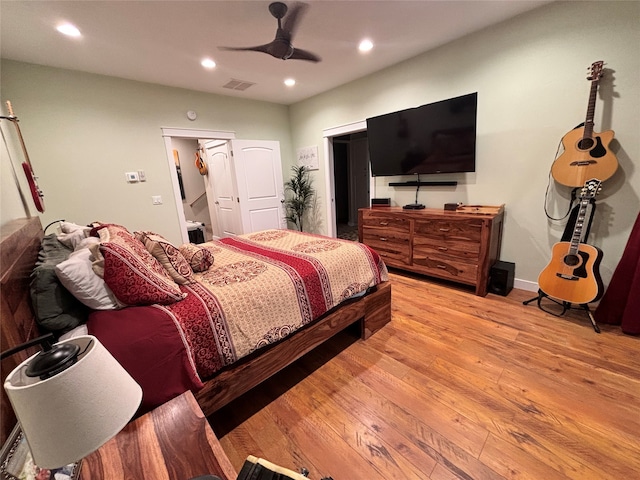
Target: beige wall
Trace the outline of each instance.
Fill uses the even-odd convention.
[[[561,136],[584,119],[589,86],[585,78],[586,66],[602,58],[614,72],[601,83],[596,110],[596,130],[614,129],[620,168],[598,197],[598,209],[589,241],[605,251],[601,271],[606,283],[617,264],[640,206],[640,136],[638,132],[640,104],[640,58],[638,54],[640,2],[557,2],[424,54],[386,70],[292,106],[287,107],[3,60],[1,74],[2,100],[13,100],[45,197],[47,212],[42,216],[43,224],[58,218],[84,223],[96,220],[119,222],[133,229],[152,229],[177,242],[181,235],[160,127],[199,128],[236,131],[236,138],[280,140],[285,178],[298,148],[318,144],[322,167],[313,178],[320,193],[320,224],[324,224],[324,155],[322,149],[322,130],[385,113],[475,91],[479,93],[477,173],[427,178],[459,180],[457,189],[421,188],[419,202],[438,209],[447,201],[480,204],[507,204],[502,260],[515,262],[520,286],[531,286],[548,260],[552,245],[560,238],[565,223],[547,221],[543,208],[549,172]],[[1,222],[25,215],[3,158]],[[415,191],[386,186],[402,177],[377,178],[375,196],[392,198],[397,205],[413,202]],[[567,208],[568,190],[551,186],[550,204],[553,214]],[[147,183],[128,185],[123,172],[140,169],[147,171]],[[192,108],[199,113],[197,122],[189,122],[184,114]],[[152,206],[151,195],[162,195],[165,205]]]
[[[290,163],[291,145],[287,107],[270,103],[244,100],[96,75],[3,60],[1,66],[2,101],[11,100],[20,123],[30,156],[45,196],[46,212],[41,216],[43,225],[60,218],[82,224],[97,220],[120,223],[132,230],[145,229],[161,233],[174,242],[180,242],[181,237],[171,178],[161,128],[168,127],[235,131],[237,139],[279,140],[284,164]],[[5,163],[3,158],[1,222],[26,215],[17,196],[13,178],[5,173]],[[125,180],[125,171],[145,170],[147,179],[144,183],[128,184]],[[196,122],[186,119],[187,110],[195,110],[199,114]],[[162,195],[163,205],[152,206],[151,195]],[[31,214],[38,213],[32,206]]]
[[[634,221],[640,209],[640,137],[639,133],[640,113],[640,27],[640,2],[563,2],[546,6],[495,27],[454,42],[388,69],[292,106],[291,119],[294,148],[322,143],[322,131],[369,117],[477,91],[478,99],[477,171],[473,174],[421,176],[421,180],[458,180],[458,187],[421,188],[418,201],[432,208],[441,208],[445,202],[463,202],[471,204],[506,204],[506,217],[501,259],[516,263],[516,277],[521,287],[535,288],[537,277],[548,261],[552,245],[560,239],[565,223],[548,221],[543,208],[549,173],[561,137],[585,118],[590,83],[586,80],[586,67],[596,60],[604,59],[614,74],[601,81],[596,108],[596,131],[612,129],[617,133],[615,145],[620,165],[618,172],[603,187],[589,241],[605,251],[601,271],[606,283],[619,260]],[[388,182],[406,180],[410,177],[382,177],[376,179],[376,197],[391,197],[395,206],[414,202],[415,188],[388,188]],[[549,204],[554,215],[567,209],[569,188],[551,188]],[[325,172],[323,166],[315,175],[316,185],[323,185]]]

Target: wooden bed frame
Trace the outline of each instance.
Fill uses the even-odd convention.
[[[322,318],[284,340],[265,349],[220,372],[212,379],[205,381],[205,387],[194,395],[205,414],[209,415],[287,366],[349,325],[359,321],[361,338],[366,339],[391,320],[391,287],[389,282],[384,282],[367,295],[357,300],[350,301],[325,314]],[[28,219],[15,220],[2,227],[0,243],[1,307],[1,350],[4,351],[39,335],[30,303],[29,286],[29,277],[36,261],[43,233],[39,216]],[[16,420],[3,388],[2,389],[0,445],[4,443],[15,424]],[[7,374],[29,355],[34,354],[34,350],[12,356],[2,361],[1,376],[3,384]]]

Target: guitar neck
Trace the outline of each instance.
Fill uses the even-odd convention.
[[[592,80],[591,85],[589,99],[586,117],[585,122],[584,133],[583,138],[591,138],[593,135],[594,122],[596,97],[598,86],[598,80]]]
[[[573,232],[570,243],[570,247],[569,254],[576,254],[579,250],[579,244],[581,243],[583,230],[585,222],[587,207],[590,202],[588,199],[583,199],[580,203],[580,205]]]

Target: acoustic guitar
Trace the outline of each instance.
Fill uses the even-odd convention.
[[[200,150],[195,151],[195,164],[198,169],[200,174],[204,176],[208,173],[207,165],[203,158],[202,154]]]
[[[583,305],[599,299],[603,292],[603,286],[599,271],[599,267],[602,257],[602,252],[599,248],[581,242],[582,233],[585,221],[587,207],[592,199],[601,191],[601,182],[595,178],[587,181],[581,191],[579,209],[572,235],[570,242],[557,242],[552,249],[552,257],[549,263],[539,275],[538,282],[540,290],[549,296],[563,301]]]
[[[597,61],[592,64],[587,79],[591,81],[591,86],[587,110],[586,119],[583,126],[578,127],[568,133],[562,138],[563,152],[554,162],[551,169],[551,173],[556,182],[569,187],[582,187],[588,179],[596,178],[603,182],[610,178],[616,171],[618,167],[618,162],[614,153],[609,149],[609,145],[613,139],[615,133],[611,130],[599,133],[593,131],[596,96],[599,81],[602,75],[604,61]]]
[[[44,195],[37,182],[37,178],[34,173],[28,154],[24,140],[18,122],[18,117],[14,115],[12,105],[10,101],[6,101],[7,109],[9,113],[9,116],[2,116],[1,118],[11,121],[15,126],[21,146],[25,159],[22,165],[32,196],[36,208],[40,213],[44,213],[45,209],[43,199]]]

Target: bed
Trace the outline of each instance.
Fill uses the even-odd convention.
[[[361,338],[366,339],[390,321],[391,289],[384,264],[374,251],[361,244],[314,235],[275,230],[199,245],[197,250],[181,245],[180,263],[172,260],[167,248],[161,249],[162,238],[150,232],[136,233],[139,244],[133,245],[157,256],[165,274],[173,268],[169,278],[187,280],[182,283],[167,282],[166,289],[161,279],[150,288],[131,280],[130,238],[111,224],[96,225],[90,236],[100,239],[88,248],[97,255],[92,257],[94,268],[100,270],[122,308],[91,310],[86,325],[88,332],[97,336],[143,387],[145,397],[143,410],[147,410],[188,389],[192,390],[206,416],[212,413],[274,374],[349,325],[358,324]],[[14,221],[2,228],[1,260],[2,280],[2,350],[41,334],[32,314],[29,285],[44,233],[38,217]],[[3,442],[16,421],[2,391],[2,432]],[[27,354],[2,360],[2,379],[23,358]],[[344,252],[338,258],[339,268],[325,266],[323,262],[337,252]],[[166,342],[168,346],[161,355],[143,353]],[[239,313],[249,314],[245,323],[229,320]],[[350,249],[364,260],[364,265],[352,263]],[[118,343],[126,337],[133,337],[133,345]],[[365,274],[358,278],[346,276],[357,271]],[[338,271],[338,278],[328,276],[332,268]],[[116,265],[128,264],[125,274]],[[186,258],[191,269],[182,268]],[[213,264],[206,267],[208,254]],[[274,318],[279,319],[277,324],[268,323]],[[266,288],[258,291],[259,284]]]

